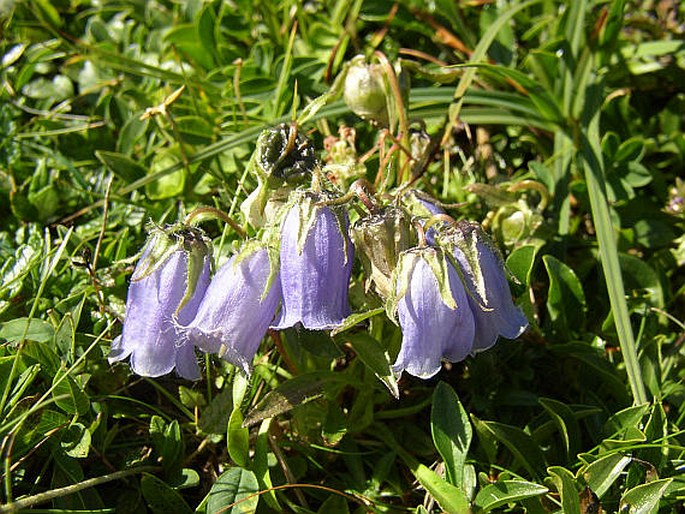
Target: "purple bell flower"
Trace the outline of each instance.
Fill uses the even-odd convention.
[[[441,361],[457,362],[463,360],[471,353],[475,329],[473,316],[464,287],[457,272],[444,256],[441,250],[431,247],[419,247],[401,253],[395,276],[395,296],[389,303],[392,318],[397,314],[403,337],[400,351],[393,366],[393,371],[399,375],[403,370],[414,376],[425,379],[434,376],[441,368]]]
[[[187,338],[200,349],[209,353],[215,353],[242,370],[247,375],[251,374],[252,360],[274,317],[281,298],[281,289],[277,269],[273,267],[266,247],[256,244],[252,248],[248,247],[239,254],[234,256],[219,269],[209,285],[198,309],[196,317],[186,329]]]
[[[157,377],[169,373],[175,368],[179,375],[188,379],[200,379],[200,372],[192,345],[186,342],[179,330],[179,326],[192,321],[210,280],[210,259],[209,248],[199,230],[181,226],[154,229],[134,272],[127,296],[126,311],[122,334],[113,340],[109,359],[112,363],[130,357],[130,366],[136,374],[149,377]]]
[[[294,198],[281,226],[280,243],[280,280],[283,297],[282,307],[279,318],[272,326],[276,329],[285,329],[300,323],[308,330],[327,330],[339,326],[350,313],[348,301],[348,290],[353,260],[353,247],[348,234],[349,220],[346,212],[342,209],[321,203],[332,198],[324,193],[303,193]]]
[[[482,351],[492,347],[500,336],[510,339],[515,339],[521,335],[528,326],[528,321],[522,311],[514,304],[505,272],[505,265],[496,247],[478,224],[461,221],[456,226],[446,227],[439,236],[441,244],[447,247],[458,264],[469,292],[469,301],[475,317],[475,329],[474,352]]]

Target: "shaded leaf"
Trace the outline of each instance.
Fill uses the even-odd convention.
[[[321,397],[327,385],[345,382],[339,376],[330,372],[312,372],[297,376],[285,382],[269,393],[250,411],[243,422],[243,426],[248,427],[264,419],[285,413],[300,405],[304,404]]]
[[[548,254],[543,256],[543,262],[547,270],[550,281],[547,299],[547,308],[552,323],[556,331],[561,334],[578,333],[582,331],[585,323],[586,302],[582,286],[574,271],[568,266],[552,256]]]
[[[171,513],[186,514],[192,514],[192,510],[188,505],[180,494],[160,479],[152,475],[145,473],[141,479],[141,490],[147,504],[151,511],[155,514],[167,514]]]
[[[248,467],[249,461],[249,433],[248,429],[243,427],[243,417],[240,409],[236,407],[233,410],[229,418],[227,429],[227,446],[230,457],[239,467]]]
[[[61,370],[55,376],[53,382],[53,390],[52,395],[56,405],[69,414],[77,414],[81,416],[86,414],[90,409],[90,403],[88,398],[84,392],[71,376]]]

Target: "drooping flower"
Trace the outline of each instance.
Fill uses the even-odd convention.
[[[203,235],[198,229],[178,225],[164,228],[155,227],[152,232],[134,272],[128,293],[125,316],[122,334],[113,341],[109,358],[110,362],[121,361],[130,355],[130,366],[135,373],[142,376],[155,377],[169,373],[175,368],[179,375],[188,379],[198,379],[200,374],[193,347],[184,340],[178,327],[191,322],[194,317],[201,299],[210,281],[210,251]]]
[[[456,270],[445,257],[439,248],[419,247],[401,253],[394,277],[395,295],[388,304],[392,319],[397,315],[402,332],[402,341],[400,351],[393,366],[393,370],[397,375],[403,371],[420,378],[431,378],[441,369],[441,361],[459,362],[471,354],[474,335],[474,319],[465,290]]]
[[[443,227],[438,238],[441,245],[451,252],[460,269],[469,292],[469,300],[475,319],[475,329],[474,352],[486,350],[495,344],[499,335],[508,339],[515,339],[523,333],[528,325],[528,321],[522,311],[514,304],[505,273],[504,263],[493,241],[489,238],[478,224],[462,221],[451,227]]]
[[[221,266],[208,287],[193,321],[185,330],[189,341],[205,352],[217,354],[249,375],[252,368],[252,360],[274,317],[281,298],[281,290],[277,266],[273,264],[266,247],[256,242],[245,246],[243,250]]]
[[[350,313],[348,301],[348,290],[353,260],[353,246],[348,235],[349,219],[344,209],[322,203],[333,198],[329,194],[306,192],[293,195],[291,205],[281,226],[280,239],[280,280],[283,297],[282,307],[279,318],[274,324],[275,329],[284,329],[300,323],[306,328],[312,330],[327,330],[337,327]]]

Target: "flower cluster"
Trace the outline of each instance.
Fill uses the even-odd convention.
[[[260,187],[241,208],[259,236],[248,241],[211,276],[212,258],[209,242],[199,229],[182,224],[153,229],[131,280],[122,335],[113,342],[110,361],[131,357],[131,369],[144,376],[160,376],[175,368],[182,377],[199,378],[194,348],[218,355],[249,375],[255,354],[267,331],[300,326],[310,330],[330,330],[341,326],[351,313],[348,294],[356,256],[361,263],[360,272],[372,301],[384,304],[389,317],[402,328],[402,343],[392,369],[397,376],[403,371],[425,379],[439,372],[442,361],[456,362],[494,345],[499,336],[514,339],[524,331],[528,321],[512,301],[502,259],[494,245],[478,224],[450,219],[437,201],[416,191],[398,193],[389,200],[369,194],[369,188],[356,183],[345,196],[325,181],[325,175],[307,139],[282,125],[262,135],[254,160]]]

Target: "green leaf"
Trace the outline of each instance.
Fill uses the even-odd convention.
[[[665,303],[665,296],[659,276],[655,270],[644,260],[632,255],[620,253],[619,258],[622,273],[625,278],[626,287],[631,289],[642,290],[648,295],[648,303],[659,308],[663,308]]]
[[[466,458],[472,437],[472,428],[468,416],[453,389],[447,383],[440,381],[434,392],[431,413],[431,431],[434,444],[444,461],[448,482],[464,491],[464,469]]]
[[[632,406],[619,411],[614,414],[606,421],[602,430],[604,437],[611,438],[621,437],[639,426],[643,418],[648,412],[650,408],[650,403],[643,403],[645,404]]]
[[[547,270],[550,281],[547,300],[547,307],[553,327],[558,334],[563,334],[567,340],[568,334],[582,332],[585,322],[586,301],[582,286],[574,271],[569,266],[548,254],[543,256],[543,262]]]
[[[584,467],[579,471],[590,489],[600,498],[606,493],[623,471],[626,466],[632,461],[632,458],[617,452],[603,456]]]
[[[358,332],[350,335],[338,336],[337,340],[344,341],[349,344],[360,359],[388,389],[395,398],[399,398],[399,390],[396,377],[392,371],[392,363],[388,353],[381,343],[371,336],[366,332]]]
[[[447,482],[429,468],[420,464],[412,470],[416,478],[420,483],[438,503],[443,510],[449,514],[462,514],[470,512],[468,501],[463,491]]]
[[[63,370],[60,370],[55,376],[52,383],[53,387],[52,395],[56,405],[69,414],[77,414],[81,416],[85,415],[90,409],[90,403],[88,398],[84,392],[72,377]]]
[[[182,468],[179,472],[174,474],[169,477],[170,483],[169,485],[178,490],[183,489],[197,487],[200,483],[200,477],[197,471],[191,468]]]
[[[253,470],[257,479],[259,486],[262,491],[267,491],[263,496],[269,507],[278,512],[283,510],[276,495],[270,473],[269,463],[270,449],[269,445],[271,418],[262,421],[258,431],[255,446],[253,462]]]
[[[346,498],[337,494],[331,494],[321,505],[317,511],[317,514],[349,514],[349,509],[348,504]]]
[[[502,66],[486,64],[478,64],[477,67],[483,72],[504,78],[515,84],[526,92],[537,109],[539,117],[551,123],[556,124],[562,123],[564,118],[558,101],[552,93],[544,88],[541,83],[531,78],[524,73],[513,68]]]
[[[507,266],[516,279],[527,287],[529,287],[531,282],[531,278],[536,256],[538,251],[538,247],[531,245],[525,245],[515,249],[508,257],[506,262]]]
[[[512,453],[520,464],[533,476],[537,478],[542,478],[545,467],[545,458],[539,445],[529,434],[517,427],[490,421],[484,421],[478,420],[472,415],[474,423],[479,432],[479,436],[483,432],[486,438],[489,434],[506,446]]]
[[[215,65],[213,57],[211,53],[205,49],[202,38],[199,35],[197,26],[188,24],[182,25],[178,24],[166,31],[164,38],[166,42],[175,46],[181,54],[188,58],[193,62],[201,66],[206,70],[211,70]]]
[[[179,195],[183,192],[185,184],[186,176],[185,170],[181,167],[170,173],[166,173],[162,174],[162,170],[168,170],[176,167],[182,163],[178,151],[178,146],[157,152],[153,158],[150,168],[148,176],[155,177],[159,175],[158,179],[150,183],[146,184],[146,193],[150,199],[157,200],[173,197]]]
[[[140,179],[146,175],[146,169],[131,158],[123,154],[104,150],[97,150],[95,153],[96,157],[105,165],[107,169],[122,179],[127,182],[133,182]]]
[[[91,435],[89,430],[81,423],[73,423],[68,427],[61,431],[60,445],[67,455],[74,458],[85,458],[88,456],[91,442]]]
[[[149,123],[148,119],[141,120],[138,116],[131,116],[124,124],[120,132],[117,142],[117,149],[118,153],[103,151],[95,151],[96,156],[102,161],[100,154],[113,154],[117,156],[125,155],[130,156],[134,151],[138,144],[143,145],[145,142],[144,137]],[[145,169],[143,168],[141,173],[135,180],[145,177]],[[106,165],[108,163],[102,162]]]
[[[150,420],[149,432],[153,448],[158,453],[162,464],[167,474],[172,474],[179,471],[180,466],[183,459],[185,449],[178,420],[173,420],[167,425],[160,416],[154,415]]]
[[[259,496],[255,494],[259,491],[258,483],[254,474],[250,471],[237,467],[232,467],[221,475],[214,484],[208,494],[206,506],[206,514],[241,514],[254,513],[257,507]]]
[[[198,424],[200,430],[206,434],[220,434],[224,436],[230,414],[233,410],[232,391],[230,387],[225,387],[221,392],[214,397],[207,408],[203,409],[201,412]]]
[[[555,466],[548,468],[548,472],[552,477],[552,479],[561,497],[562,508],[563,514],[581,514],[580,505],[579,493],[576,486],[575,476],[568,470],[562,467]]]
[[[667,488],[673,480],[671,477],[666,479],[656,480],[633,488],[626,492],[622,497],[619,504],[619,512],[627,514],[656,514],[659,509],[659,502]]]
[[[386,310],[382,307],[359,313],[354,313],[344,319],[341,325],[333,329],[330,333],[331,337],[333,337],[354,327],[366,320],[376,315],[381,314]]]
[[[21,318],[17,318],[4,323],[0,327],[0,339],[4,339],[11,343],[19,343],[24,339],[44,343],[50,342],[54,337],[55,331],[52,325],[45,321],[37,319]]]
[[[539,402],[551,416],[557,427],[562,437],[564,444],[564,448],[567,458],[571,458],[575,456],[580,448],[581,441],[580,428],[575,415],[572,409],[563,403],[552,399],[544,398],[540,398]]]
[[[141,479],[141,490],[147,504],[153,514],[167,514],[171,513],[186,514],[192,514],[192,510],[184,500],[180,494],[160,479],[150,474],[144,473]]]
[[[243,417],[240,409],[236,407],[233,410],[229,418],[227,430],[227,446],[230,458],[240,467],[247,468],[249,464],[249,433],[248,429],[243,427]]]
[[[343,384],[344,380],[333,372],[310,372],[295,377],[285,382],[269,393],[249,412],[242,425],[248,427],[265,419],[285,413],[300,405],[304,404],[321,397],[326,386],[337,383]]]
[[[504,480],[493,484],[490,484],[481,489],[476,496],[475,501],[475,505],[481,508],[483,512],[488,512],[503,505],[542,495],[548,492],[547,488],[538,484],[520,480]]]

